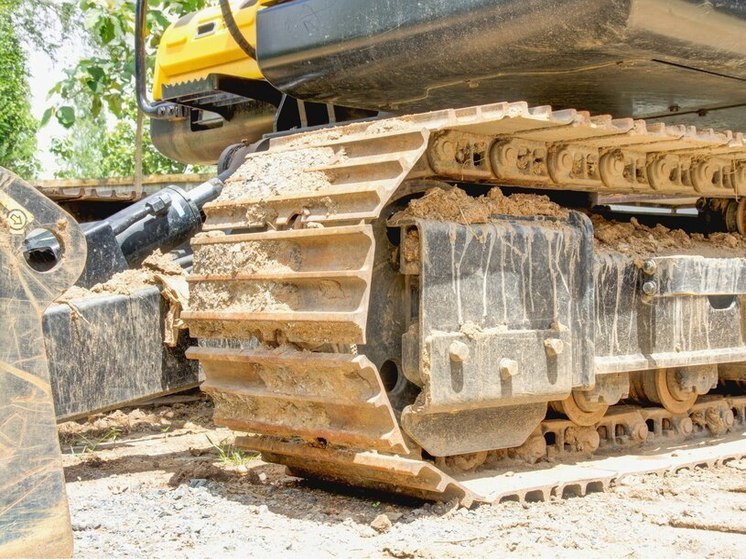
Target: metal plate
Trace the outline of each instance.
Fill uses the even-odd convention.
[[[7,171],[0,169],[0,315],[4,323],[0,331],[0,557],[63,557],[72,555],[72,540],[53,403],[41,324],[41,316],[48,304],[76,281],[84,266],[86,255],[85,240],[73,219],[36,190]],[[32,270],[26,263],[22,250],[25,235],[37,228],[44,228],[54,233],[63,248],[63,259],[54,269],[43,273]],[[13,217],[27,216],[23,224]]]

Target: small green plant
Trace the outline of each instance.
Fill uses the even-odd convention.
[[[220,461],[225,464],[235,466],[240,466],[252,460],[257,456],[254,455],[248,455],[242,450],[236,447],[227,438],[215,443],[207,434],[206,437],[212,447],[217,451]]]
[[[87,453],[94,453],[102,443],[111,442],[116,441],[121,434],[121,429],[114,427],[110,427],[104,434],[99,437],[93,437],[89,438],[82,434],[79,435],[77,441],[72,445],[70,447],[71,454],[75,456],[80,455],[84,455]],[[79,452],[76,452],[76,447],[80,448]]]

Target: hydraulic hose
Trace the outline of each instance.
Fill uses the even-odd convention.
[[[147,89],[147,72],[145,42],[145,32],[148,0],[136,0],[135,37],[135,48],[136,92],[138,104],[143,113],[152,119],[171,119],[181,116],[181,107],[175,103],[167,102],[154,102],[150,100]]]

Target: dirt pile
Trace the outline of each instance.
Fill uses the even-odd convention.
[[[408,219],[430,219],[444,221],[451,221],[465,225],[470,224],[488,223],[491,217],[500,215],[519,216],[545,216],[563,218],[568,217],[568,211],[550,200],[547,196],[532,194],[514,194],[506,196],[500,188],[492,188],[485,196],[473,197],[458,187],[449,188],[431,188],[420,198],[412,200],[406,209],[394,216],[393,221]]]
[[[267,273],[287,273],[301,270],[302,256],[299,246],[293,243],[273,241],[253,241],[248,242],[204,244],[195,246],[194,274],[244,274]]]
[[[186,272],[173,259],[172,255],[162,253],[159,248],[145,260],[140,268],[128,270],[116,274],[106,282],[95,285],[88,289],[77,286],[73,286],[57,299],[57,302],[66,303],[103,294],[116,294],[129,296],[137,291],[147,287],[160,285],[164,283],[161,278],[166,277],[186,277]]]
[[[615,251],[636,258],[643,258],[655,255],[678,254],[698,254],[715,257],[746,257],[746,239],[740,235],[728,233],[713,233],[707,236],[699,233],[690,234],[680,229],[670,229],[660,224],[650,227],[640,223],[633,217],[627,222],[610,221],[599,215],[592,215],[592,220],[597,249]]]
[[[174,428],[191,428],[196,425],[211,425],[212,404],[208,397],[201,395],[195,402],[156,406],[145,406],[122,409],[107,413],[94,414],[84,420],[63,422],[58,425],[58,434],[61,445],[64,449],[71,444],[92,441],[114,440],[120,435],[139,433],[163,433]]]
[[[633,216],[628,223],[610,220],[598,215],[591,215],[597,249],[622,253],[636,259],[642,259],[653,255],[692,254],[714,257],[746,257],[746,238],[736,234],[726,233],[713,233],[706,236],[698,233],[691,234],[679,229],[670,229],[660,224],[650,227],[640,223]],[[542,216],[566,218],[570,211],[549,200],[548,196],[520,193],[506,195],[498,188],[493,188],[485,196],[473,197],[458,187],[444,188],[430,188],[422,197],[411,200],[406,209],[398,213],[391,219],[391,223],[396,223],[409,219],[429,219],[459,223],[464,225],[486,223],[498,216]],[[408,260],[416,258],[415,247],[417,238],[405,239],[404,247],[410,252]]]

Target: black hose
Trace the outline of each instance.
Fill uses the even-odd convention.
[[[135,37],[135,65],[137,102],[144,114],[151,118],[158,119],[171,119],[180,116],[180,107],[174,103],[168,102],[151,102],[147,90],[147,74],[145,44],[145,29],[148,4],[148,0],[136,0]]]
[[[250,45],[239,29],[230,6],[229,0],[220,0],[220,5],[222,16],[231,35],[234,40],[244,52],[247,55],[254,60],[257,60],[256,51],[254,47]]]

